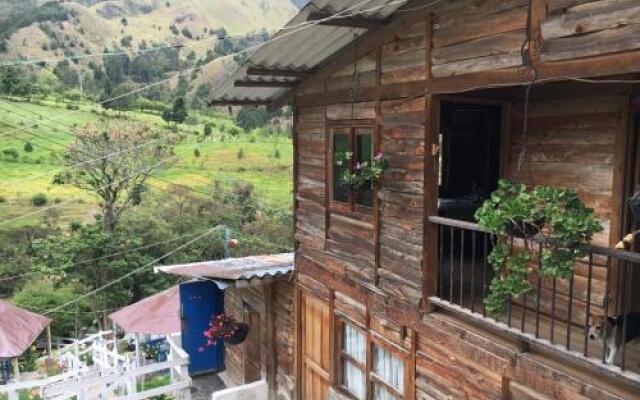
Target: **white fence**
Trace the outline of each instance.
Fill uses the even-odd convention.
[[[190,400],[191,379],[188,374],[189,355],[180,347],[180,338],[178,334],[166,338],[170,349],[167,361],[141,366],[139,355],[123,355],[118,353],[117,343],[112,332],[102,332],[77,342],[60,350],[58,354],[59,360],[67,371],[59,375],[35,381],[15,382],[0,387],[0,398],[4,393],[9,400],[20,400],[20,392],[27,391],[32,399],[36,395],[42,399],[61,400],[71,399],[80,400],[140,400],[164,394],[172,394],[177,400]],[[159,387],[145,390],[143,384],[145,377],[157,375],[163,372],[168,373],[170,379],[169,384]],[[86,361],[89,355],[92,359],[93,365]]]

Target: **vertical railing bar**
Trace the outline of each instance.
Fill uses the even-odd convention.
[[[588,358],[588,343],[590,311],[591,297],[591,292],[593,269],[593,252],[589,252],[588,265],[588,270],[587,293],[587,299],[585,312],[584,333],[584,344],[583,355]]]
[[[475,289],[474,291],[475,283],[475,267],[476,253],[475,255],[476,249],[476,231],[472,231],[472,249],[471,272],[471,286],[470,290],[471,298],[471,309],[472,313],[475,312]]]
[[[604,321],[608,321],[609,297],[610,281],[611,262],[611,258],[609,255],[607,258],[606,269],[605,292],[604,317]],[[602,346],[602,361],[604,364],[606,357],[606,346]],[[608,324],[603,324],[604,331],[603,333],[605,338],[609,334],[608,329]]]
[[[567,350],[571,350],[571,342],[570,344],[571,336],[572,319],[573,299],[574,273],[572,271],[570,278],[569,287],[569,299],[568,310],[567,325],[566,342],[566,346]]]
[[[487,295],[487,287],[486,280],[487,276],[488,252],[488,242],[489,234],[485,233],[484,235],[483,264],[483,274],[482,281],[483,292],[482,296],[483,302],[483,317],[486,317],[486,308],[484,305],[484,300]]]
[[[444,263],[445,265],[444,256],[444,226],[439,224],[439,233],[438,237],[439,243],[439,255],[438,259],[439,267],[439,286],[438,290],[440,298],[444,299]]]
[[[527,299],[527,295],[528,294],[524,293],[521,314],[521,332],[525,332],[526,323],[526,319]],[[525,273],[525,279],[528,280],[528,274]]]
[[[556,279],[554,276],[553,280],[552,289],[552,306],[551,315],[550,336],[550,340],[552,344],[554,343],[554,339],[555,319],[555,311],[556,289]]]
[[[631,294],[630,296],[631,288],[631,284],[633,280],[633,266],[628,264],[630,263],[625,261],[624,266],[625,290],[624,297],[625,299],[621,316],[623,317],[622,336],[621,344],[622,348],[621,355],[621,369],[624,371],[626,368],[626,349],[628,322],[629,318],[626,317],[631,305],[630,302]],[[629,271],[631,272],[629,277]]]
[[[535,337],[537,338],[539,337],[540,321],[540,311],[541,291],[542,279],[541,275],[542,259],[542,244],[540,242],[538,252],[538,261],[537,280],[537,284],[536,307],[536,316]]]
[[[453,302],[453,262],[454,254],[453,256],[454,242],[454,229],[451,225],[450,228],[450,246],[449,269],[449,281],[450,285],[449,290],[449,300],[452,304]]]
[[[510,327],[511,329],[512,323],[512,297],[510,293],[508,296],[508,327]],[[513,255],[514,241],[514,237],[510,235],[510,255]]]
[[[461,242],[460,257],[460,292],[459,296],[460,302],[460,306],[463,307],[463,293],[464,281],[463,283],[464,275],[464,240],[465,234],[464,236],[465,230],[461,228],[460,233]]]

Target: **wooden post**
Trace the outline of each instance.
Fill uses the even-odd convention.
[[[47,328],[47,334],[48,348],[48,352],[49,358],[51,358],[53,357],[52,352],[52,338],[50,325],[48,325]]]
[[[266,351],[267,355],[266,360],[266,377],[269,393],[269,399],[276,399],[276,367],[277,349],[275,341],[276,336],[275,327],[275,288],[276,282],[271,282],[264,287],[265,310],[266,316]]]
[[[14,374],[14,380],[18,381],[20,378],[20,372],[18,359],[17,357],[12,359],[12,363]]]

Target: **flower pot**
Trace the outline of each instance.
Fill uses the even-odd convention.
[[[518,238],[525,238],[534,236],[539,233],[541,229],[544,224],[544,221],[536,221],[533,223],[527,221],[523,221],[513,221],[509,222],[505,228],[505,232],[509,235]]]
[[[229,338],[225,339],[225,343],[232,345],[237,345],[242,343],[245,341],[249,331],[249,326],[245,323],[238,323],[238,328],[234,334]]]

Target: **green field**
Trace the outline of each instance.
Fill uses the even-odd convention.
[[[91,220],[96,207],[96,200],[90,193],[68,186],[52,184],[52,177],[64,167],[60,155],[61,150],[73,140],[73,129],[103,118],[117,118],[117,112],[106,112],[96,105],[84,104],[77,110],[69,110],[65,105],[48,102],[38,104],[0,99],[0,230],[39,222],[48,214],[60,219],[60,223]],[[200,192],[210,192],[216,186],[221,193],[228,192],[236,180],[253,184],[259,200],[264,205],[281,209],[290,209],[292,201],[292,147],[291,140],[281,135],[264,136],[246,133],[233,137],[223,132],[235,124],[226,116],[211,117],[197,116],[197,124],[178,126],[184,140],[174,149],[179,158],[171,167],[157,175],[159,180],[149,181],[153,192],[165,189],[169,182],[186,186]],[[127,118],[163,127],[167,126],[159,116],[147,113],[126,112],[122,114]],[[40,208],[31,205],[31,198],[38,193],[45,193],[48,199],[48,205]],[[205,138],[202,134],[205,122],[214,122],[213,134]],[[25,151],[25,142],[32,143],[33,151]],[[9,223],[6,221],[32,212],[32,214]],[[46,209],[56,203],[60,204],[54,208]],[[197,147],[200,157],[194,155]],[[242,148],[242,157],[238,156]]]

